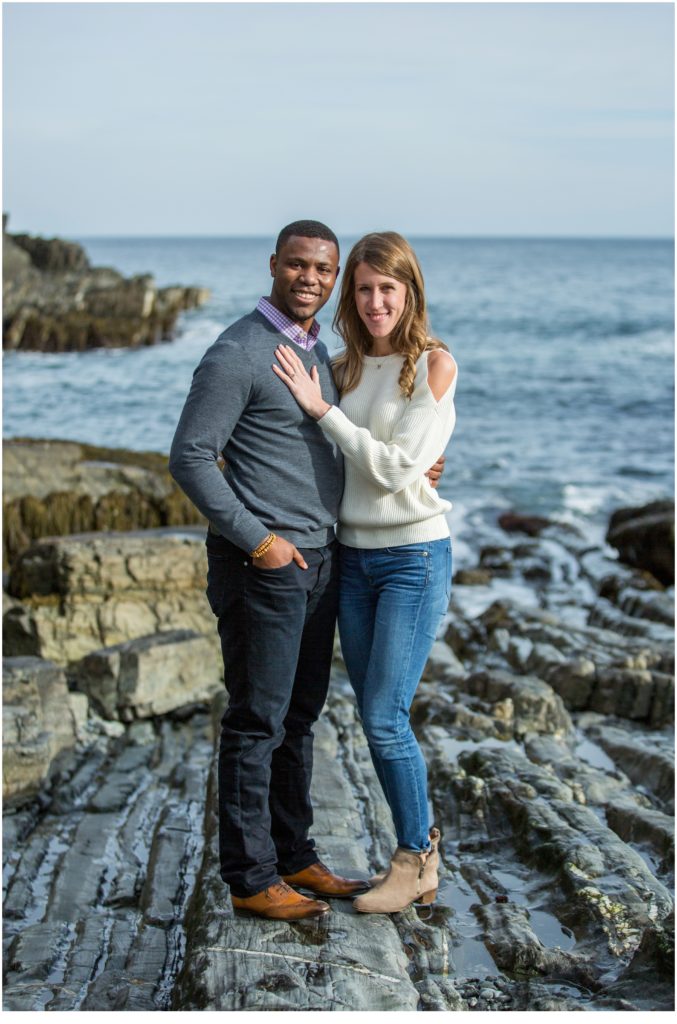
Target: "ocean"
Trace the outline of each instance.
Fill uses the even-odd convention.
[[[673,243],[666,240],[542,240],[411,238],[424,271],[432,330],[453,352],[459,367],[456,429],[449,446],[441,493],[454,503],[450,526],[461,542],[455,558],[474,547],[473,539],[494,526],[499,513],[508,509],[548,516],[579,527],[593,544],[601,542],[611,510],[673,495],[674,419],[674,303]],[[68,354],[6,353],[4,357],[4,436],[68,438],[100,445],[167,452],[197,361],[225,326],[248,311],[269,288],[270,240],[249,238],[80,238],[93,264],[111,266],[127,274],[152,272],[158,284],[202,285],[212,290],[210,303],[182,316],[175,340],[149,348],[102,350]],[[331,328],[333,301],[321,312],[322,336],[330,349],[339,347]],[[353,239],[342,239],[344,253]]]

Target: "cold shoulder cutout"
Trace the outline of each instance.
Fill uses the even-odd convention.
[[[454,382],[457,371],[456,363],[450,353],[443,349],[435,349],[428,352],[427,366],[428,372],[428,385],[433,396],[438,403],[442,399]]]

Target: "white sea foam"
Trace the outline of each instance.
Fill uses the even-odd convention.
[[[585,486],[566,484],[563,489],[564,507],[585,516],[593,515],[601,509],[605,502],[605,495],[592,485]]]

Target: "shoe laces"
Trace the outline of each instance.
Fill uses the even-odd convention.
[[[266,897],[271,900],[277,895],[280,896],[297,895],[293,889],[286,883],[281,880],[279,882],[275,883],[266,889]]]

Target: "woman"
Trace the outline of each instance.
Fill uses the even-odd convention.
[[[339,445],[345,457],[346,478],[337,531],[341,547],[339,630],[342,650],[376,771],[393,816],[398,845],[389,868],[372,879],[372,888],[355,900],[354,907],[363,912],[396,912],[414,902],[432,902],[438,887],[438,833],[429,823],[425,763],[410,725],[409,709],[438,627],[448,606],[451,582],[451,547],[445,513],[452,505],[440,499],[423,474],[451,437],[455,421],[456,364],[444,345],[429,335],[422,275],[415,254],[405,239],[392,231],[367,235],[353,247],[347,261],[334,325],[344,339],[345,349],[333,366],[341,394],[340,407],[330,406],[322,397],[315,367],[310,376],[290,346],[280,346],[276,353],[280,366],[273,368],[302,406]]]

